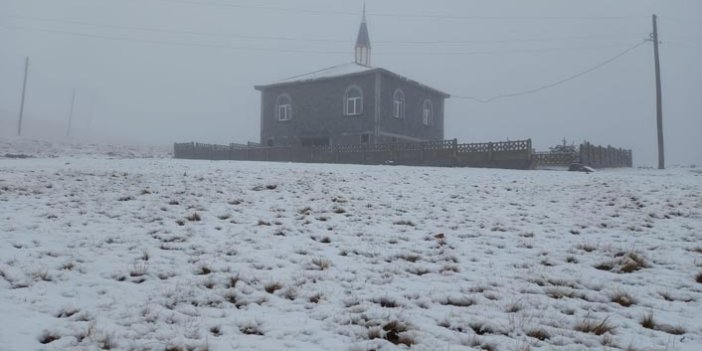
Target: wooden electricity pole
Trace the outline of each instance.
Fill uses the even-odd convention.
[[[73,91],[71,104],[69,117],[67,131],[67,136],[70,136],[71,131],[72,127],[72,122],[74,111],[75,102],[76,98],[76,90],[74,87]]]
[[[28,73],[29,63],[29,57],[26,57],[25,61],[25,65],[23,85],[19,115],[17,136],[21,136],[22,128],[23,117],[25,101],[26,89]]]
[[[657,109],[657,125],[658,147],[658,169],[665,169],[664,139],[663,130],[663,119],[662,96],[661,79],[659,53],[659,42],[657,24],[657,17],[654,13],[652,17],[653,21],[653,31],[651,38],[654,44],[654,55],[655,65],[656,87]]]

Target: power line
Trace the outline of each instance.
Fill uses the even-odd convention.
[[[423,19],[435,19],[444,20],[448,19],[459,20],[633,20],[640,20],[645,18],[642,16],[629,17],[625,16],[511,16],[464,16],[437,14],[408,14],[386,13],[368,13],[367,16],[372,17]],[[237,4],[218,2],[208,2],[189,0],[154,0],[156,1],[194,5],[198,6],[217,7],[244,8],[280,12],[304,13],[311,14],[334,15],[361,16],[361,12],[324,10],[315,10],[269,6],[241,4]]]
[[[267,40],[280,41],[303,42],[340,43],[346,44],[350,43],[348,39],[342,40],[318,38],[303,38],[276,36],[260,36],[209,32],[182,30],[163,28],[132,26],[128,26],[91,22],[53,18],[33,17],[19,15],[6,13],[0,13],[0,15],[12,18],[23,20],[96,27],[104,28],[173,34],[183,34],[209,37],[232,38],[251,40]],[[596,40],[616,38],[611,35],[607,36],[586,36],[533,38],[486,40],[441,41],[396,41],[386,40],[374,41],[378,44],[401,44],[424,45],[474,44],[481,43],[487,44],[500,43],[520,43],[583,40],[598,39]],[[648,33],[640,33],[636,34],[630,34],[626,37],[633,35],[648,35]]]
[[[420,44],[433,45],[456,44],[483,44],[506,43],[522,43],[545,42],[571,41],[576,40],[594,40],[611,39],[616,38],[612,35],[598,35],[596,36],[584,36],[562,37],[540,37],[506,39],[486,40],[455,40],[417,41],[392,41],[374,40],[373,43],[384,44]],[[647,36],[649,33],[627,33],[626,37],[637,36]]]
[[[213,48],[233,50],[246,51],[271,52],[282,53],[300,53],[317,54],[348,55],[349,51],[331,51],[309,50],[284,49],[266,48],[246,47],[210,44],[194,43],[189,43],[173,41],[168,41],[111,36],[55,30],[33,28],[17,26],[8,26],[0,24],[0,28],[16,30],[22,30],[47,33],[91,38],[107,40],[111,40],[129,42],[135,42],[160,45],[164,45],[188,47]]]
[[[622,46],[618,45],[598,45],[600,46],[577,47],[555,48],[531,49],[490,50],[480,51],[457,51],[413,52],[408,51],[396,52],[390,51],[386,52],[380,51],[375,52],[376,55],[387,56],[405,56],[409,55],[414,56],[464,56],[483,55],[506,54],[520,54],[543,53],[568,52],[577,51],[585,51],[612,48],[618,48]]]
[[[646,44],[649,40],[645,40],[627,49],[613,57],[602,62],[586,70],[553,83],[536,88],[518,92],[497,95],[486,99],[482,99],[473,97],[452,95],[453,98],[475,101],[481,103],[489,103],[496,100],[501,99],[537,93],[538,92],[561,85],[565,83],[578,78],[595,71],[613,62],[641,46]]]
[[[211,48],[241,51],[284,53],[318,54],[333,55],[349,55],[351,51],[306,50],[294,49],[267,48],[197,43],[193,43],[177,41],[171,41],[135,38],[119,36],[113,36],[48,29],[35,28],[18,26],[11,26],[0,24],[0,28],[15,30],[21,30],[46,33],[106,40],[143,43],[149,44],[188,47]],[[473,55],[518,54],[581,51],[594,50],[613,47],[613,45],[600,45],[600,46],[541,49],[526,49],[483,51],[469,51],[435,52],[430,51],[412,52],[407,51],[395,52],[391,51],[385,52],[380,51],[375,54],[382,56],[468,56]]]
[[[191,31],[184,30],[166,29],[150,27],[125,26],[99,23],[59,19],[31,17],[23,16],[12,14],[0,13],[0,15],[26,20],[77,25],[98,27],[116,29],[131,30],[151,32],[156,32],[174,34],[184,34],[202,36],[234,38],[256,40],[268,40],[291,41],[323,42],[342,43],[349,43],[349,40],[339,40],[316,38],[299,38],[272,36],[258,36],[234,34],[226,34],[209,32]]]

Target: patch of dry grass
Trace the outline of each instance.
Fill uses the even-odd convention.
[[[589,333],[597,335],[602,335],[606,333],[613,333],[616,327],[608,321],[609,317],[607,317],[600,321],[599,321],[588,318],[586,318],[577,323],[574,328],[577,331],[585,333]]]

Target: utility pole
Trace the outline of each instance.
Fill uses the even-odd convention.
[[[67,131],[67,136],[70,136],[71,131],[72,127],[72,122],[74,110],[75,103],[76,97],[76,90],[74,87],[73,91],[69,117]]]
[[[654,44],[654,55],[655,65],[656,87],[657,109],[657,125],[658,147],[658,169],[665,169],[664,139],[663,130],[663,119],[662,96],[661,79],[659,53],[659,42],[657,24],[657,15],[652,15],[653,23],[653,33],[651,34],[651,38]]]
[[[29,61],[29,57],[26,57],[25,61],[25,65],[23,85],[19,115],[17,136],[21,136],[22,129],[22,125],[24,109],[25,102],[26,88],[28,75]]]

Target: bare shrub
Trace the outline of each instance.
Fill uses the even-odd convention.
[[[617,273],[632,273],[648,267],[650,266],[644,257],[640,253],[633,251],[626,252],[620,251],[620,252],[615,253],[613,260],[606,261],[594,266],[596,269],[616,272]]]
[[[263,336],[264,334],[260,327],[261,326],[257,323],[250,322],[252,323],[246,323],[239,326],[239,330],[244,334],[249,335],[254,335]]]
[[[322,298],[322,294],[318,293],[309,297],[308,300],[309,302],[314,303],[316,304],[320,302]]]
[[[702,272],[701,272],[697,274],[695,278],[696,282],[702,284]]]
[[[539,340],[542,341],[550,339],[550,335],[546,330],[542,329],[534,329],[527,331],[526,335],[528,336]]]
[[[683,327],[677,326],[666,325],[662,324],[663,325],[657,325],[656,324],[655,329],[672,335],[682,335],[686,333],[686,331]]]
[[[283,293],[283,297],[287,299],[292,301],[296,299],[297,297],[297,292],[296,290],[292,288],[287,288]]]
[[[192,222],[201,221],[202,219],[199,213],[195,212],[194,211],[191,215],[186,217],[187,220]]]
[[[71,307],[67,307],[63,308],[57,313],[55,315],[56,318],[67,318],[72,316],[79,312],[79,310]]]
[[[406,334],[409,329],[407,325],[398,321],[391,321],[383,326],[383,330],[385,333],[384,339],[396,345],[402,345],[411,346],[417,342],[410,335]]]
[[[60,339],[60,337],[57,333],[49,331],[45,331],[38,337],[38,341],[42,344],[48,344],[59,339]]]
[[[686,333],[685,329],[679,326],[674,326],[663,324],[659,324],[654,320],[653,313],[648,313],[641,319],[640,323],[644,328],[661,331],[669,334],[676,335],[681,335]]]
[[[200,275],[208,275],[212,273],[213,271],[211,268],[206,265],[200,265],[195,272],[195,274]]]
[[[400,221],[396,221],[393,223],[394,225],[409,226],[413,227],[417,225],[416,224],[409,220],[398,220]]]
[[[231,289],[235,288],[240,279],[239,275],[235,275],[237,276],[230,276],[226,283],[226,288]]]
[[[312,269],[321,270],[325,270],[331,267],[331,261],[321,258],[314,258],[311,262],[311,267]]]
[[[496,334],[496,330],[491,326],[484,323],[472,323],[468,326],[478,335],[491,334]]]
[[[135,264],[132,268],[129,273],[130,277],[131,277],[135,278],[144,276],[147,272],[147,266],[144,264]]]
[[[596,246],[588,244],[581,244],[576,247],[579,249],[589,253],[594,251],[598,248]]]
[[[623,273],[630,273],[649,267],[649,266],[644,257],[640,254],[636,252],[630,252],[626,253],[622,253],[619,260],[620,266],[619,271]]]
[[[283,286],[281,283],[277,282],[273,282],[273,283],[266,284],[264,287],[265,291],[271,294],[275,293],[278,289],[279,290],[283,288]]]
[[[421,256],[414,254],[401,254],[396,257],[403,260],[404,260],[408,262],[414,263],[421,259]]]
[[[652,313],[648,313],[642,318],[640,324],[645,328],[650,329],[654,329],[655,325],[655,322]]]
[[[636,304],[636,300],[633,297],[626,293],[621,292],[617,292],[611,296],[611,301],[620,305],[624,307],[629,307],[634,304]]]
[[[511,303],[506,306],[505,311],[508,313],[516,313],[522,310],[523,307],[518,303]]]
[[[576,298],[577,294],[572,290],[564,288],[550,288],[546,290],[546,294],[550,297],[554,299],[572,298]]]
[[[393,298],[385,296],[374,300],[372,301],[380,305],[381,307],[386,308],[395,308],[400,306],[400,304]]]
[[[221,328],[218,326],[214,326],[209,329],[210,333],[214,336],[221,336],[222,334]]]
[[[612,333],[617,328],[608,322],[609,317],[607,317],[600,321],[586,318],[577,323],[574,329],[581,332],[585,333],[589,333],[597,335],[602,335],[606,333]]]
[[[114,339],[113,335],[111,334],[103,334],[98,336],[97,335],[96,342],[98,347],[103,350],[109,350],[116,349],[118,345]]]

